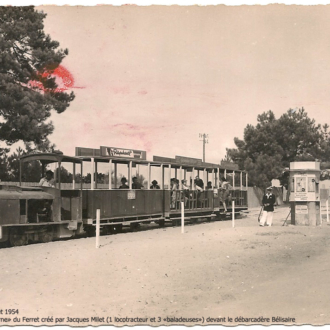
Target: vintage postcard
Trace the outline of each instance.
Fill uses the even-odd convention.
[[[300,5],[160,4],[153,2],[121,5],[84,3],[64,5],[41,4],[25,7],[18,5],[0,7],[0,257],[0,326],[149,326],[326,325],[330,323],[328,278],[330,245],[329,198],[330,139],[329,135],[330,5]]]

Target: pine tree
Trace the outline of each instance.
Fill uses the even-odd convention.
[[[74,97],[73,93],[68,94],[57,88],[55,78],[52,74],[67,54],[68,50],[59,49],[59,42],[51,40],[50,35],[45,35],[43,21],[47,14],[36,11],[33,6],[25,7],[11,7],[0,7],[0,141],[9,146],[17,141],[32,142],[37,145],[47,143],[48,135],[52,133],[54,128],[52,123],[49,119],[52,110],[61,113],[65,111]]]
[[[288,177],[285,169],[289,167],[290,163],[294,161],[313,160],[330,161],[330,144],[327,130],[329,125],[320,126],[316,124],[314,119],[309,118],[304,108],[299,109],[290,109],[277,120],[272,110],[257,116],[258,124],[255,126],[248,124],[244,131],[244,141],[235,137],[234,141],[237,148],[233,149],[227,149],[228,156],[235,162],[239,164],[240,168],[248,171],[250,185],[256,185],[261,187],[265,187],[270,184],[272,179],[279,178],[282,185],[287,186],[288,182]]]

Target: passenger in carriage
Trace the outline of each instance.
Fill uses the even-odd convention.
[[[197,176],[196,176],[194,181],[195,187],[195,189],[199,191],[203,191],[204,189],[204,184],[202,179],[201,179]]]
[[[143,189],[143,187],[138,181],[137,177],[133,177],[132,189]]]
[[[187,181],[185,180],[183,180],[181,181],[182,185],[182,199],[184,199],[185,205],[186,207],[187,203],[187,202],[189,198],[189,186],[187,185]]]
[[[178,188],[177,179],[173,178],[171,180],[171,208],[175,208],[176,203],[177,199],[177,192]]]
[[[227,182],[226,178],[222,177],[220,181],[221,182],[220,189],[220,200],[222,203],[224,208],[224,212],[227,212],[227,208],[226,204],[229,199],[231,198],[231,194],[230,191],[231,187],[229,183]]]
[[[153,180],[152,182],[152,186],[151,184],[150,189],[160,189],[160,186],[159,186],[157,181],[155,180]]]
[[[202,181],[197,175],[194,181],[196,191],[197,195],[197,207],[201,207],[201,197],[202,193],[204,190],[204,186],[203,179]]]
[[[121,187],[120,185],[119,189],[129,189],[129,186],[127,184],[127,179],[124,177],[122,177],[121,182]]]
[[[211,180],[210,182],[209,180],[205,189],[208,190],[212,190],[213,189],[212,184]]]

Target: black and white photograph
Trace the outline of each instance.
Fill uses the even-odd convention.
[[[68,326],[72,327],[117,326],[273,326],[330,325],[330,222],[329,218],[330,164],[330,4],[222,3],[93,3],[87,2],[53,4],[43,3],[3,3],[0,8],[0,326]]]

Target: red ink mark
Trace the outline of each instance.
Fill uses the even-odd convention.
[[[137,92],[141,95],[146,95],[147,93],[147,91],[144,90]]]
[[[53,91],[58,92],[62,92],[72,88],[85,88],[83,87],[78,87],[74,86],[74,80],[73,76],[64,66],[60,65],[54,70],[46,70],[41,74],[42,78],[45,78],[50,77],[55,78],[55,81],[57,85],[57,88]],[[48,89],[44,87],[42,83],[38,81],[30,81],[29,84],[32,87],[36,87],[44,91],[48,91]]]

